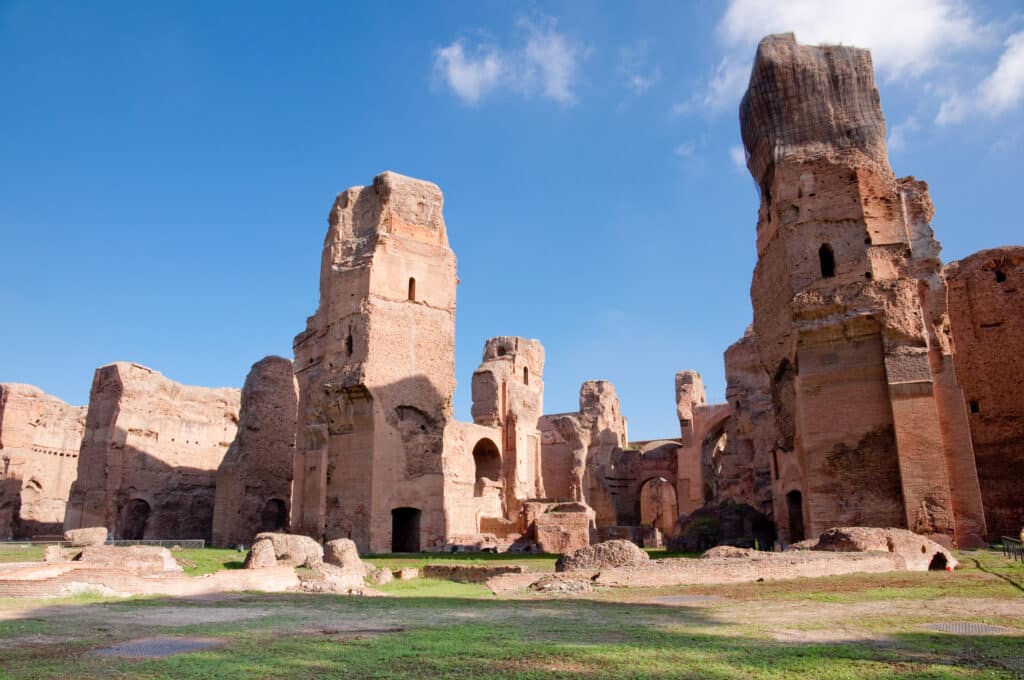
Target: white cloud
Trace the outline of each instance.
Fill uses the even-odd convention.
[[[992,117],[1002,114],[1016,107],[1024,98],[1024,31],[1011,35],[1005,42],[1005,49],[992,73],[981,81],[974,93],[970,95],[955,93],[949,96],[942,104],[936,118],[937,123],[944,125],[960,122],[970,115],[984,115]]]
[[[523,54],[525,69],[520,79],[521,87],[528,93],[536,82],[542,94],[563,104],[569,104],[576,100],[572,88],[577,69],[578,50],[561,34],[556,31],[553,20],[547,29],[540,29],[527,22],[525,24],[530,34]]]
[[[760,39],[771,33],[793,32],[802,44],[844,44],[871,49],[874,64],[882,77],[892,80],[919,76],[935,68],[954,50],[981,45],[989,30],[978,24],[970,14],[966,4],[960,0],[790,0],[781,3],[773,0],[730,0],[715,30],[724,53],[702,91],[675,107],[676,112],[699,111],[712,114],[736,108],[747,83],[753,53]]]
[[[900,151],[905,150],[908,133],[916,132],[920,127],[916,119],[912,116],[898,124],[891,126],[888,131],[888,135],[887,144],[889,151]]]
[[[661,79],[661,70],[656,66],[651,66],[648,62],[649,42],[641,41],[629,47],[620,49],[619,54],[620,59],[619,68],[619,74],[625,83],[628,89],[636,95],[643,95]]]
[[[680,144],[674,148],[674,154],[682,158],[692,157],[696,150],[696,145],[693,141],[689,141]]]
[[[459,97],[470,103],[476,103],[482,95],[495,88],[498,84],[504,69],[501,58],[496,51],[491,50],[474,57],[466,57],[462,43],[456,42],[446,47],[438,50],[436,54],[435,68]]]
[[[506,49],[478,44],[467,50],[464,41],[458,40],[436,51],[434,63],[435,72],[465,102],[474,104],[489,93],[502,89],[515,91],[527,96],[539,95],[556,101],[563,105],[571,105],[576,99],[574,91],[582,50],[556,29],[556,21],[548,19],[540,26],[524,19],[518,22],[520,45]]]
[[[746,154],[744,148],[739,145],[734,145],[729,147],[729,155],[732,162],[736,169],[740,171],[747,171],[746,162]]]

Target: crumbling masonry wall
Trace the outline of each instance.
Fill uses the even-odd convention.
[[[454,384],[454,326],[457,277],[455,256],[447,242],[441,190],[434,184],[387,172],[378,175],[371,186],[352,188],[339,194],[331,211],[321,265],[319,309],[294,341],[295,369],[299,387],[298,427],[291,513],[291,530],[319,538],[352,538],[362,552],[439,548],[446,542],[442,453],[446,426],[451,419]]]
[[[1024,524],[1024,373],[1024,254],[1024,246],[985,250],[948,265],[943,271],[948,287],[948,304],[956,370],[968,404],[969,420],[989,539],[995,542],[1001,536],[1017,536]]]
[[[182,385],[149,368],[135,363],[119,362],[99,368],[94,375],[85,429],[78,461],[78,476],[71,489],[64,529],[105,526],[119,539],[211,539],[216,471],[236,434],[240,402],[240,390],[229,388],[207,388]]]
[[[725,459],[748,457],[755,471],[753,481],[738,480],[741,492],[756,497],[761,493],[757,460],[766,454],[771,461],[773,513],[783,541],[812,536],[831,526],[859,525],[905,527],[948,544],[977,545],[984,541],[984,521],[966,415],[946,333],[945,286],[940,275],[939,246],[928,225],[933,211],[924,182],[895,178],[889,166],[885,145],[885,128],[869,52],[850,47],[798,45],[792,34],[769,36],[759,44],[748,88],[740,107],[741,130],[750,171],[761,192],[757,231],[758,260],[751,287],[754,317],[749,345],[769,383],[772,437],[756,430],[766,427],[758,397],[752,400],[753,411],[744,413],[746,434],[735,441],[746,450],[728,452]],[[757,389],[760,378],[740,381],[734,369],[729,377],[733,400],[748,386]]]
[[[66,506],[72,484],[77,476],[79,451],[86,418],[86,407],[69,405],[31,385],[6,383],[0,385],[0,540],[32,538],[37,535],[62,534]]]
[[[298,389],[291,360],[269,355],[253,365],[242,388],[238,432],[217,470],[212,538],[215,546],[249,545],[258,532],[287,530],[295,447]]]

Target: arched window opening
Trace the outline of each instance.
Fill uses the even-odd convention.
[[[524,385],[529,385],[529,371],[528,367],[524,367],[523,370],[523,381]]]
[[[790,543],[795,543],[805,539],[805,534],[802,510],[802,493],[796,489],[786,494],[787,511],[789,522]]]
[[[416,281],[414,277],[410,277],[408,283],[408,301],[416,301]]]
[[[835,277],[835,257],[831,245],[826,243],[819,248],[819,257],[821,273],[822,277],[827,278]]]
[[[474,446],[473,453],[475,475],[474,496],[479,497],[484,496],[484,490],[488,483],[494,484],[500,482],[502,478],[502,467],[501,456],[496,444],[489,439],[483,438]]]
[[[284,501],[280,499],[272,498],[267,501],[261,513],[261,521],[260,532],[275,532],[286,528],[288,518],[287,507]]]

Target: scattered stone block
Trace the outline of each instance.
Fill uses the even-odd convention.
[[[88,527],[90,528],[71,529],[64,532],[63,537],[65,542],[69,543],[71,547],[81,547],[98,545],[102,545],[107,541],[108,531],[105,527]]]
[[[324,550],[317,541],[307,536],[292,534],[264,532],[256,535],[257,542],[265,539],[271,541],[277,561],[290,566],[303,567],[311,567],[323,561]]]
[[[603,569],[611,567],[620,567],[640,565],[649,562],[649,556],[631,541],[612,540],[577,550],[571,553],[561,556],[556,563],[556,572]]]

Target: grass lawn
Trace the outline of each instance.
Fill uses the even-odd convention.
[[[348,597],[302,594],[238,594],[198,598],[106,598],[93,596],[33,601],[0,598],[0,678],[439,678],[856,678],[1021,678],[1024,668],[1024,565],[1012,565],[993,550],[962,553],[958,572],[873,574],[725,586],[607,589],[584,595],[550,597],[526,592],[507,599],[495,598],[485,586],[426,579],[398,582],[382,587],[387,597]],[[161,659],[136,659],[99,655],[95,650],[120,642],[158,636],[214,639],[215,648]],[[550,556],[458,555],[436,556],[368,556],[378,566],[420,566],[431,561],[515,562],[545,571],[554,559]],[[922,623],[971,621],[1011,627],[1014,633],[973,637],[929,631]],[[242,561],[235,551],[176,551],[175,555],[195,563],[195,572]]]

